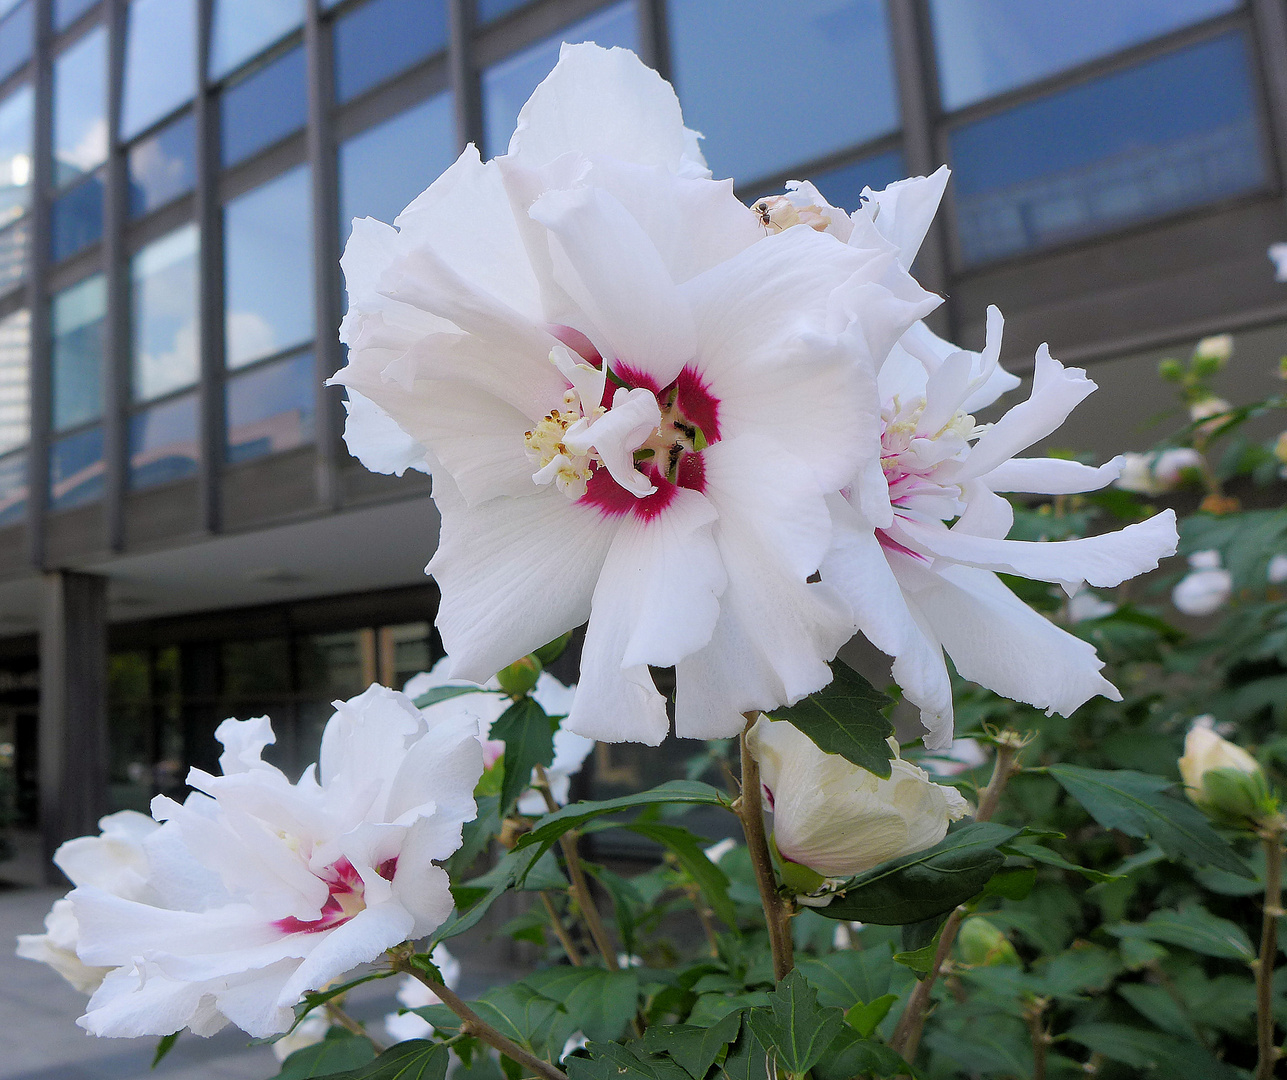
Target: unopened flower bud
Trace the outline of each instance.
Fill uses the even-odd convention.
[[[1123,461],[1122,469],[1115,485],[1123,490],[1143,494],[1158,494],[1164,489],[1153,474],[1153,455],[1129,452],[1122,455]]]
[[[1254,822],[1275,812],[1276,806],[1263,771],[1257,761],[1245,749],[1223,738],[1208,726],[1210,718],[1205,716],[1193,725],[1186,738],[1184,754],[1178,762],[1188,797],[1205,812],[1223,820],[1240,823]]]
[[[1190,555],[1188,559],[1191,570],[1172,590],[1172,601],[1177,609],[1188,616],[1200,617],[1212,614],[1223,606],[1232,594],[1233,582],[1230,572],[1220,567],[1220,557],[1217,551],[1201,551]]]
[[[762,716],[747,736],[748,746],[760,765],[763,786],[774,817],[774,840],[784,863],[810,869],[808,892],[817,891],[817,878],[846,878],[890,859],[926,849],[944,838],[949,822],[963,817],[969,809],[965,799],[954,788],[933,783],[922,769],[897,757],[897,744],[890,778],[882,779],[838,755],[825,753],[806,735],[786,721],[771,721]]]
[[[535,687],[543,668],[541,661],[534,655],[528,655],[502,669],[497,674],[496,678],[502,690],[513,698],[517,699],[527,694]]]
[[[1020,961],[1014,946],[1000,929],[983,917],[975,915],[968,918],[962,923],[958,937],[958,946],[962,960],[967,964],[977,967],[1005,965],[1018,965]]]
[[[1283,431],[1278,437],[1275,444],[1273,453],[1276,459],[1287,466],[1287,431]]]
[[[1287,582],[1287,554],[1280,553],[1273,556],[1268,563],[1266,575],[1268,583],[1275,585]]]
[[[561,656],[571,639],[573,631],[569,631],[543,646],[535,650],[532,655],[543,665],[548,666]]]
[[[1202,455],[1195,449],[1187,447],[1179,447],[1163,451],[1157,458],[1153,465],[1153,475],[1164,489],[1171,489],[1177,486],[1182,480],[1186,471],[1200,468],[1203,461]]]
[[[1207,337],[1200,340],[1197,344],[1194,351],[1195,358],[1203,358],[1216,361],[1218,366],[1222,366],[1232,357],[1234,343],[1232,335],[1226,333]]]
[[[1206,421],[1198,425],[1197,431],[1205,436],[1214,435],[1226,422],[1226,415],[1232,409],[1232,405],[1224,399],[1211,395],[1191,403],[1189,411],[1191,420],[1195,422]]]

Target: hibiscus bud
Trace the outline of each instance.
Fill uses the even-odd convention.
[[[1184,478],[1184,473],[1188,470],[1200,469],[1203,461],[1202,455],[1195,449],[1187,447],[1180,447],[1167,450],[1161,453],[1153,465],[1153,475],[1165,489],[1175,488]]]
[[[1276,440],[1273,453],[1276,459],[1287,466],[1287,431],[1283,431]]]
[[[762,716],[747,736],[749,749],[760,765],[763,788],[774,816],[774,840],[790,886],[816,892],[816,878],[846,878],[887,860],[926,849],[943,839],[950,821],[964,817],[969,805],[954,788],[933,783],[922,769],[897,757],[897,745],[891,740],[895,755],[890,778],[883,779],[837,755],[822,752],[810,738],[786,721],[771,721]],[[806,868],[814,873],[797,875],[804,880],[794,881],[797,871]]]
[[[502,689],[511,697],[516,699],[525,696],[535,687],[543,668],[541,661],[534,655],[528,655],[511,664],[497,673],[496,679]]]
[[[1276,802],[1271,793],[1264,773],[1257,761],[1243,748],[1222,738],[1209,726],[1211,717],[1202,717],[1196,722],[1186,737],[1184,754],[1178,764],[1189,798],[1203,811],[1219,819],[1240,823],[1255,822],[1276,812]]]
[[[1212,436],[1226,423],[1227,415],[1233,408],[1229,402],[1211,394],[1192,403],[1189,410],[1191,420],[1195,422],[1206,421],[1198,425],[1197,431],[1204,436]]]
[[[1122,455],[1123,461],[1121,472],[1115,483],[1122,490],[1143,494],[1157,494],[1163,490],[1153,472],[1153,455],[1129,452]]]
[[[1232,356],[1234,346],[1233,337],[1226,333],[1203,338],[1197,343],[1194,353],[1195,360],[1200,358],[1216,362],[1218,367],[1222,367]]]
[[[1268,563],[1266,576],[1268,581],[1271,585],[1281,584],[1287,580],[1287,554],[1279,554],[1273,556]]]
[[[548,665],[554,662],[564,651],[570,642],[573,632],[569,631],[538,649],[532,654],[542,665]]]
[[[1019,958],[1013,945],[1002,931],[984,918],[976,915],[968,918],[962,923],[957,940],[961,957],[966,964],[976,967],[1020,964]]]
[[[1184,614],[1197,617],[1213,614],[1227,602],[1232,592],[1233,582],[1230,572],[1220,567],[1220,557],[1218,552],[1211,550],[1193,553],[1188,559],[1191,570],[1172,590],[1172,600],[1176,608]]]

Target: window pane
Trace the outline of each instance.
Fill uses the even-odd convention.
[[[225,345],[227,366],[234,369],[313,338],[313,302],[310,174],[307,166],[301,166],[226,205],[224,220],[225,264]]]
[[[131,215],[137,217],[147,214],[192,190],[195,184],[195,120],[190,112],[131,148],[128,158]]]
[[[52,256],[55,262],[65,259],[100,240],[103,229],[103,213],[104,185],[101,177],[96,174],[55,201],[51,209],[51,242]]]
[[[0,453],[24,445],[29,439],[29,372],[30,322],[28,310],[22,309],[0,320]]]
[[[218,80],[301,25],[304,19],[305,0],[214,0],[209,63],[209,78]]]
[[[54,19],[56,29],[61,30],[68,26],[97,3],[97,0],[55,0],[54,9]]]
[[[106,278],[101,272],[57,294],[52,300],[53,428],[60,431],[100,418],[102,411],[101,383],[107,301]]]
[[[0,78],[6,77],[25,63],[30,58],[34,40],[34,0],[28,0],[19,6],[0,23]]]
[[[371,0],[358,8],[339,17],[334,28],[335,70],[336,95],[340,101],[346,101],[404,70],[423,58],[447,48],[446,0]]]
[[[0,0],[0,18],[9,13],[18,4],[19,0]]]
[[[195,93],[196,73],[195,0],[133,0],[129,8],[121,121],[121,138],[128,139],[192,98]]]
[[[492,21],[533,1],[531,0],[476,0],[476,6],[477,20],[480,24]]]
[[[312,352],[307,352],[298,356],[268,364],[229,379],[226,388],[227,458],[230,464],[294,448],[311,442],[314,434],[316,371]]]
[[[27,469],[28,454],[21,452],[0,459],[0,527],[11,525],[20,521],[25,517],[28,492]]]
[[[482,81],[485,154],[489,157],[504,153],[514,129],[520,109],[532,92],[556,64],[562,42],[593,41],[604,47],[620,46],[638,51],[638,17],[634,0],[624,0],[564,30],[501,61],[482,72]]]
[[[132,376],[134,401],[146,401],[195,383],[198,375],[198,324],[199,234],[195,224],[189,224],[141,249],[131,260],[132,300]]]
[[[353,218],[369,216],[389,223],[455,159],[457,152],[451,94],[443,93],[344,142],[339,149],[339,173],[342,239],[347,239]]]
[[[102,497],[105,484],[104,445],[103,430],[100,425],[53,441],[50,450],[50,510],[62,510],[92,502]]]
[[[275,143],[304,126],[307,116],[305,54],[302,47],[292,50],[242,81],[224,91],[221,103],[222,131],[222,163],[228,167]]]
[[[0,294],[6,292],[25,276],[30,238],[29,220],[23,219],[0,232]]]
[[[864,187],[880,190],[907,176],[901,151],[893,150],[885,153],[861,159],[855,162],[808,176],[831,205],[853,212],[859,207]]]
[[[106,114],[107,32],[101,25],[55,59],[53,67],[53,143],[55,162],[55,182],[58,187],[66,186],[95,168],[106,159],[108,140]]]
[[[300,692],[323,700],[350,697],[360,694],[370,683],[364,681],[365,676],[372,674],[369,659],[364,664],[364,651],[369,652],[371,633],[367,630],[305,635],[296,639],[296,664]]]
[[[930,4],[943,106],[955,109],[1240,6],[1239,0],[1066,0],[931,0]]]
[[[33,118],[33,91],[27,84],[0,103],[0,228],[19,217],[29,206],[31,189]]]
[[[950,135],[958,234],[964,261],[975,262],[1085,235],[1252,189],[1266,183],[1266,169],[1261,149],[1245,38],[1237,32],[1169,54],[1136,67],[1002,112],[954,131]]]
[[[706,135],[702,148],[716,177],[734,176],[739,183],[780,172],[890,132],[898,126],[898,106],[884,0],[797,0],[787,15],[776,0],[675,0],[668,8],[674,79],[688,125]]]
[[[192,394],[147,409],[131,417],[129,439],[129,487],[137,490],[190,477],[197,472],[198,446],[197,440],[198,424],[196,395]]]

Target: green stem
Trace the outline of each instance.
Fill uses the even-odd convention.
[[[422,983],[462,1020],[462,1032],[478,1039],[546,1080],[568,1080],[566,1074],[555,1066],[523,1049],[486,1023],[467,1004],[444,985],[430,978],[427,973],[409,963],[406,958],[395,954],[391,962],[394,969],[410,975]]]
[[[930,1004],[932,990],[939,974],[949,955],[967,911],[964,905],[953,910],[944,924],[931,968],[924,978],[916,984],[890,1041],[890,1046],[911,1065],[916,1056]],[[980,822],[989,821],[996,810],[1008,780],[1017,770],[1017,757],[1026,740],[1013,732],[1005,731],[997,738],[997,755],[991,779],[980,798],[974,820]]]
[[[1281,816],[1276,816],[1263,826],[1260,834],[1266,854],[1265,885],[1261,945],[1258,959],[1253,962],[1257,995],[1257,1025],[1258,1059],[1254,1080],[1272,1080],[1276,1062],[1283,1054],[1274,1042],[1273,993],[1273,972],[1277,951],[1277,922],[1283,914],[1282,901],[1283,839],[1287,824]]]
[[[764,824],[759,767],[747,744],[746,735],[758,717],[758,713],[748,713],[746,728],[740,738],[741,760],[741,793],[734,806],[741,822],[765,913],[776,979],[783,979],[794,967],[793,943],[790,925],[791,911],[779,892]]]

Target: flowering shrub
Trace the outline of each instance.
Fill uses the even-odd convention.
[[[1278,479],[1287,440],[1264,446],[1239,436],[1240,423],[1282,402],[1233,409],[1209,389],[1232,344],[1209,338],[1188,363],[1167,362],[1191,421],[1166,447],[1102,464],[1022,454],[1051,435],[1095,384],[1039,349],[1030,394],[987,425],[974,417],[1019,383],[999,365],[1003,317],[991,308],[980,353],[938,339],[921,320],[938,303],[909,272],[948,174],[902,181],[845,212],[804,181],[746,207],[709,174],[669,87],[628,52],[572,45],[523,110],[508,153],[484,164],[472,147],[391,225],[359,220],[346,253],[348,446],[372,470],[431,472],[443,533],[429,568],[443,592],[438,626],[451,657],[396,692],[377,687],[336,708],[317,766],[294,783],[262,760],[269,721],[225,722],[220,777],[193,770],[184,804],[158,798],[151,818],[115,815],[58,855],[76,887],[20,949],[92,994],[81,1024],[98,1035],[210,1033],[229,1022],[279,1043],[283,1077],[545,1077],[549,1080],[1124,1076],[1271,1077],[1287,987],[1274,978],[1284,824],[1266,767],[1286,759],[1287,511],[1239,509],[1239,490]],[[674,734],[710,740],[686,778],[606,801],[568,801],[572,777],[596,740],[656,743]],[[506,893],[533,901],[510,931],[544,953],[535,970],[466,1002],[447,944],[478,925]],[[616,827],[664,848],[663,861],[631,878],[583,860],[581,836]],[[397,976],[404,1013],[369,1031],[343,1009],[355,983]],[[884,694],[834,656],[856,631],[890,657],[894,684]],[[693,806],[726,813],[742,838],[709,846],[683,823]],[[578,685],[565,688],[544,671],[585,622]],[[1218,636],[1181,632],[1167,620],[1166,595],[1187,615],[1229,614]],[[1191,566],[1131,586],[1179,548]],[[1196,499],[1184,522],[1144,498]],[[658,691],[655,669],[674,668],[674,702]]]

